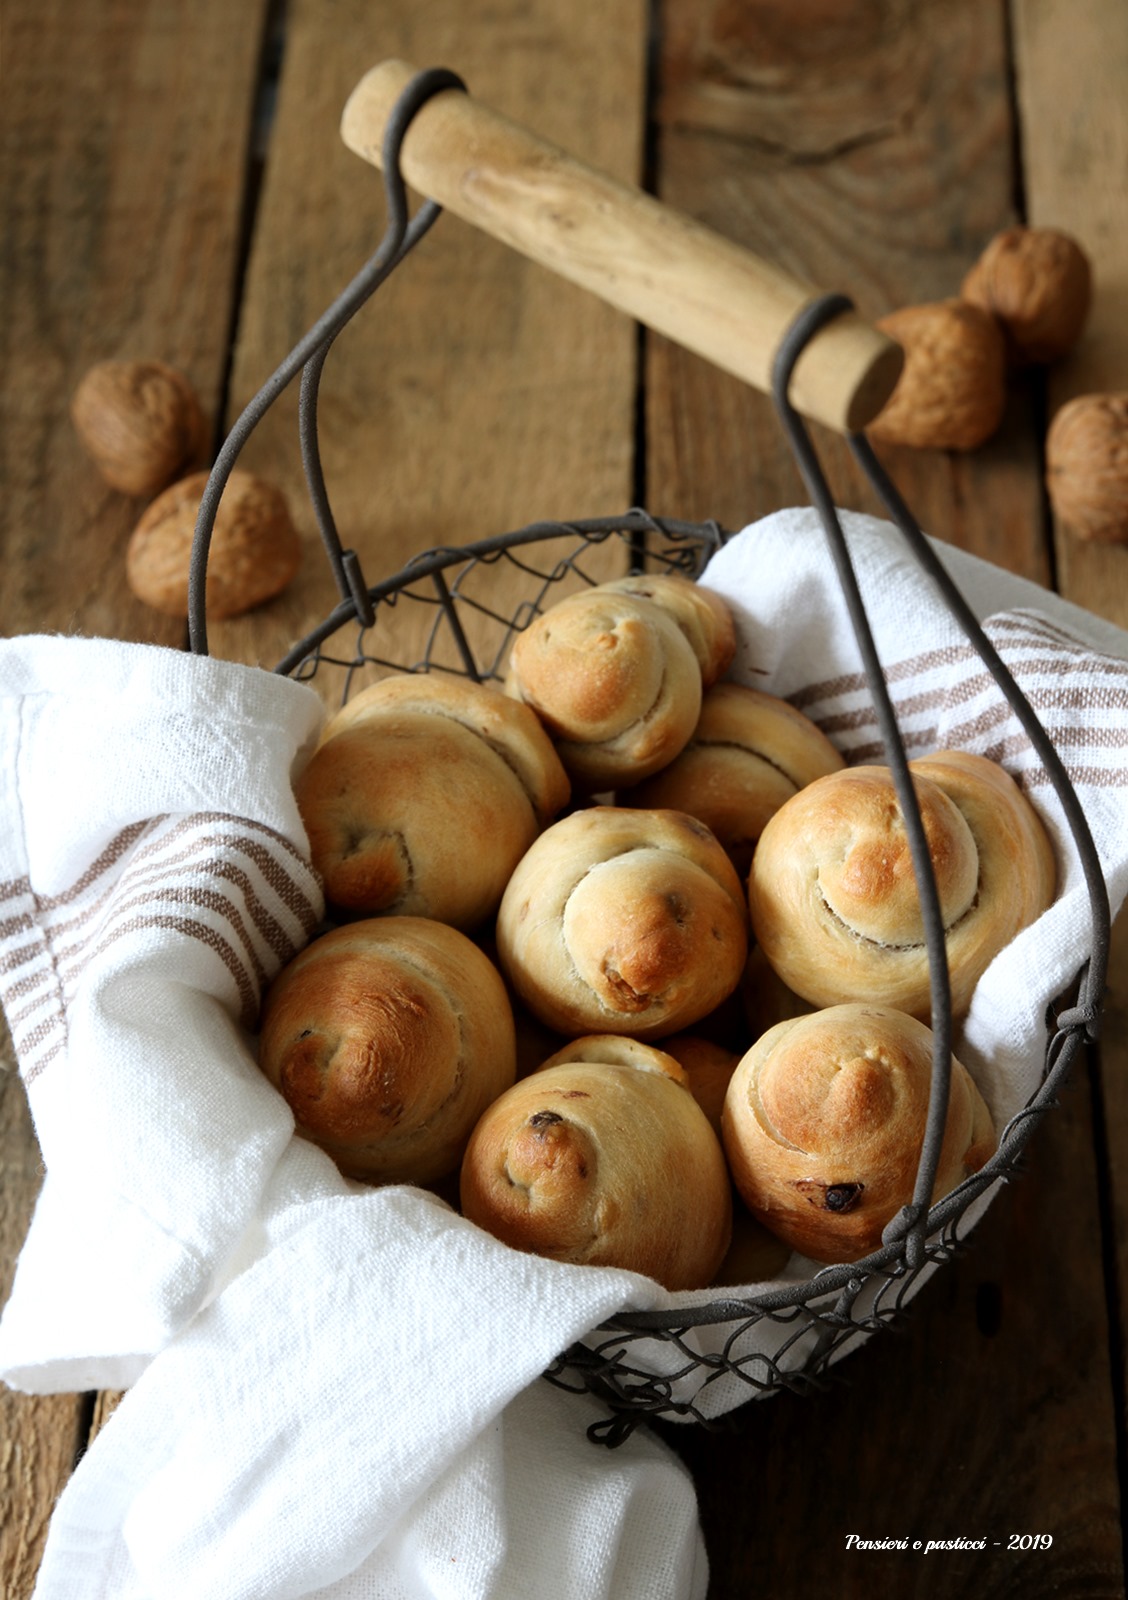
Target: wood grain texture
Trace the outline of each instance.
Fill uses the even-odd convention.
[[[326,364],[319,407],[325,472],[342,542],[358,552],[369,583],[396,572],[412,555],[437,545],[459,544],[546,518],[571,518],[623,511],[632,502],[635,333],[630,320],[450,216],[444,216],[412,257],[340,336]],[[615,176],[634,180],[640,171],[645,47],[644,6],[637,0],[566,11],[553,0],[510,0],[485,8],[438,0],[423,12],[406,4],[374,8],[349,0],[331,6],[296,0],[288,16],[286,57],[262,203],[238,337],[232,398],[240,408],[373,250],[384,225],[381,180],[339,138],[338,125],[348,97],[367,68],[392,56],[455,69],[482,100]],[[310,551],[305,569],[287,594],[259,614],[212,631],[213,653],[270,664],[330,610],[336,598],[301,481],[294,384],[252,437],[243,459],[286,491]],[[400,608],[387,624],[411,656],[426,626],[416,609]],[[495,598],[510,600],[499,572]],[[329,700],[340,692],[318,679]]]
[[[1093,267],[1093,303],[1083,336],[1074,351],[1047,373],[1049,416],[1074,395],[1128,390],[1128,205],[1124,177],[1128,169],[1128,121],[1123,110],[1124,86],[1128,79],[1128,9],[1117,0],[1018,0],[1013,9],[1022,152],[1028,219],[1033,224],[1060,228],[1074,236],[1089,256]],[[1067,597],[1123,626],[1128,626],[1128,546],[1097,547],[1057,530],[1058,582]]]
[[[1125,114],[1124,85],[1128,78],[1128,10],[1117,0],[1085,0],[1075,5],[1058,0],[1018,0],[1014,7],[1015,50],[1027,205],[1030,222],[1071,232],[1089,255],[1093,268],[1094,298],[1086,328],[1075,351],[1048,373],[1048,416],[1076,394],[1128,391],[1128,198],[1123,177],[1128,170],[1128,118]],[[1113,938],[1106,1012],[1099,1049],[1102,1156],[1106,1162],[1107,1254],[1115,1280],[1110,1293],[1116,1311],[1118,1343],[1112,1355],[1119,1371],[1122,1404],[1128,1382],[1128,1036],[1128,932],[1122,917]],[[1055,530],[1060,588],[1068,598],[1128,628],[1128,546],[1090,546],[1060,527]],[[1128,1431],[1128,1407],[1119,1420]]]
[[[965,270],[991,234],[1014,219],[1006,35],[1002,5],[963,0],[945,6],[916,6],[901,0],[862,0],[842,8],[811,0],[795,6],[666,0],[658,103],[658,193],[797,275],[849,295],[866,317],[957,293]],[[807,500],[768,402],[658,339],[648,341],[649,502],[656,511],[695,517],[714,515],[731,528],[742,526],[770,509]],[[1030,393],[1016,386],[1000,434],[974,455],[882,448],[882,457],[925,530],[1042,582],[1048,579]],[[844,444],[818,428],[813,432],[839,505],[878,511]]]
[[[208,416],[214,418],[222,385],[238,256],[251,116],[266,0],[232,7],[124,0],[112,6],[77,7],[64,0],[12,0],[3,10],[5,89],[0,117],[5,175],[0,222],[0,356],[5,374],[0,450],[0,556],[5,574],[0,628],[10,634],[54,629],[180,645],[184,629],[134,600],[126,586],[122,555],[142,503],[106,487],[81,451],[68,415],[69,397],[88,366],[98,359],[157,358],[181,369],[197,388]]]

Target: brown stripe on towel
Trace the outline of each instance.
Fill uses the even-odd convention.
[[[183,906],[212,912],[225,923],[246,954],[245,966],[255,979],[257,986],[266,980],[266,972],[242,917],[234,901],[216,891],[193,885],[151,889],[142,894],[122,898],[120,904],[116,903],[100,930],[101,935],[109,935],[119,922],[144,907],[159,904],[172,908]],[[68,966],[68,978],[74,966],[72,961]],[[79,968],[85,965],[85,960],[79,959]]]
[[[51,1061],[66,1048],[66,1039],[59,1039],[46,1051],[40,1055],[21,1072],[26,1086],[30,1086]]]
[[[116,864],[129,850],[136,841],[157,819],[147,819],[127,827],[114,837],[101,853],[70,888],[55,896],[36,896],[36,906],[42,910],[50,910],[73,901]]]
[[[155,929],[166,929],[195,940],[213,951],[220,959],[234,980],[240,996],[240,1023],[247,1028],[253,1026],[258,1013],[258,996],[256,986],[231,944],[216,930],[194,919],[161,913],[146,916],[138,916],[116,924],[89,954],[92,961],[119,939],[132,933]]]
[[[968,646],[953,645],[922,652],[919,656],[898,662],[883,670],[886,681],[891,684],[901,681],[918,673],[952,665],[959,662],[968,652]],[[790,703],[800,710],[823,699],[831,699],[868,690],[868,682],[863,672],[855,672],[814,683],[788,696]]]
[[[300,854],[280,835],[262,825],[243,819],[216,814],[199,813],[182,820],[138,851],[128,871],[134,871],[142,860],[149,861],[158,856],[172,862],[206,858],[206,851],[215,845],[236,850],[247,856],[260,871],[265,881],[308,933],[318,924],[320,911],[280,859],[244,831],[235,834],[211,832],[194,839],[189,847],[178,855],[164,856],[166,847],[201,825],[213,826],[218,823],[242,830],[254,829],[280,847],[312,878],[312,869]]]
[[[65,1031],[66,1018],[61,1008],[54,1013],[43,1019],[28,1032],[17,1040],[12,1036],[17,1054],[20,1058],[32,1052],[36,1047],[61,1029]]]

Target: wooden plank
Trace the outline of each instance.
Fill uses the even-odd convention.
[[[840,14],[820,5],[780,10],[765,3],[736,7],[717,0],[702,6],[667,0],[658,110],[659,193],[799,277],[850,295],[865,316],[956,294],[968,265],[992,233],[1013,220],[1005,41],[1001,6],[970,3],[904,9],[894,17],[877,4],[854,5]],[[663,340],[648,342],[648,500],[654,511],[741,526],[766,511],[807,499],[767,399],[715,373]],[[880,453],[926,530],[1042,582],[1047,578],[1030,395],[1019,386],[997,438],[972,456],[882,448]],[[840,505],[878,510],[843,442],[816,428],[813,432]]]
[[[1093,264],[1094,297],[1086,328],[1075,351],[1047,373],[1049,416],[1074,395],[1128,390],[1128,205],[1123,178],[1128,168],[1128,122],[1123,109],[1123,87],[1128,78],[1128,10],[1117,0],[1016,0],[1014,22],[1027,213],[1030,223],[1060,228],[1076,237]],[[1093,546],[1058,528],[1056,538],[1060,588],[1072,600],[1123,626],[1128,626],[1128,546]]]
[[[3,12],[4,91],[0,120],[5,178],[0,223],[0,349],[6,378],[0,456],[5,492],[0,499],[0,632],[73,631],[180,645],[185,630],[134,601],[125,586],[122,556],[140,503],[105,487],[80,450],[67,413],[70,395],[89,364],[104,358],[160,357],[187,373],[214,418],[224,383],[232,296],[237,278],[251,116],[267,2],[148,5],[139,0],[89,8],[55,0],[11,0]],[[31,1593],[50,1510],[75,1460],[89,1409],[81,1396],[35,1398],[0,1389],[0,1592],[14,1600]],[[24,1238],[41,1176],[38,1150],[18,1076],[0,1071],[0,1292],[7,1298],[10,1268]]]
[[[13,0],[4,9],[5,90],[1,122],[6,180],[3,195],[0,346],[6,379],[0,462],[6,490],[0,505],[0,555],[5,573],[0,625],[8,634],[58,629],[180,645],[185,630],[131,598],[124,577],[123,550],[142,503],[106,487],[82,453],[69,420],[68,399],[88,366],[99,359],[160,358],[185,371],[214,419],[223,383],[245,187],[248,140],[266,0],[239,7],[142,4],[78,7],[65,0]]]
[[[419,250],[340,336],[326,364],[320,406],[325,471],[342,542],[358,551],[369,583],[396,572],[411,556],[438,544],[460,544],[539,520],[621,513],[633,500],[635,332],[629,320],[450,216],[443,217]],[[389,57],[457,70],[479,98],[620,178],[637,179],[642,157],[645,30],[642,0],[566,11],[553,0],[485,7],[444,0],[427,7],[336,5],[330,48],[326,48],[324,7],[298,0],[288,15],[286,55],[263,200],[239,330],[232,397],[240,408],[375,248],[385,216],[380,176],[343,146],[337,130],[345,102],[367,67]],[[287,492],[310,552],[305,569],[286,596],[253,617],[212,629],[213,652],[272,665],[337,599],[307,505],[298,450],[294,384],[254,435],[242,459]],[[401,607],[388,623],[412,657],[429,619]],[[500,606],[513,599],[499,568],[490,587]],[[318,675],[329,700],[340,692]]]
[[[735,1440],[664,1429],[694,1469],[713,1568],[711,1600],[747,1594],[750,1574],[765,1592],[914,1593],[933,1595],[1122,1592],[1115,1435],[1108,1369],[1109,1334],[1099,1253],[1100,1212],[1090,1109],[1083,1074],[1037,1143],[1028,1178],[999,1201],[965,1260],[944,1271],[912,1314],[902,1339],[881,1338],[843,1364],[844,1388],[814,1401],[775,1400],[751,1407]],[[953,294],[984,241],[1015,218],[1005,6],[973,3],[899,9],[864,3],[842,12],[813,1],[787,8],[666,0],[658,156],[659,192],[798,273],[850,294],[867,314]],[[766,403],[655,340],[647,364],[649,503],[657,510],[742,524],[778,506],[807,500]],[[1042,582],[1052,572],[1041,502],[1038,393],[1016,382],[1002,433],[974,456],[882,451],[898,484],[928,531]],[[988,1538],[990,1551],[920,1559],[846,1552],[848,1534],[864,1537]],[[816,433],[839,504],[875,510],[840,442]],[[1051,1533],[1052,1549],[1015,1560],[1005,1547],[1010,1533]]]
[[[1128,391],[1128,209],[1122,176],[1128,169],[1128,125],[1123,90],[1128,72],[1128,10],[1117,0],[1083,0],[1077,5],[1058,0],[1017,0],[1013,12],[1026,195],[1030,222],[1070,231],[1091,257],[1095,294],[1087,326],[1077,349],[1048,374],[1047,416],[1077,394]],[[1122,1402],[1128,1383],[1128,1125],[1128,1037],[1124,1025],[1128,996],[1128,931],[1122,918],[1113,938],[1108,1001],[1099,1052],[1100,1137],[1107,1189],[1107,1255],[1113,1263],[1117,1344],[1114,1351]],[[1071,600],[1128,628],[1128,546],[1088,546],[1060,527],[1055,530],[1060,588]],[[1120,1415],[1120,1428],[1128,1428],[1128,1414]]]

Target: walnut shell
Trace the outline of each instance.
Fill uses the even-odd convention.
[[[889,401],[867,430],[875,440],[918,448],[972,450],[986,441],[1000,426],[1006,405],[1006,357],[1003,336],[995,319],[978,307],[954,298],[902,308],[877,321],[877,327],[903,346],[906,365]]]
[[[301,543],[281,491],[247,471],[232,471],[220,501],[210,546],[206,587],[206,605],[209,618],[219,619],[237,616],[281,592],[295,575],[301,560]],[[208,474],[200,471],[173,484],[153,501],[137,523],[128,546],[126,561],[127,579],[136,596],[157,610],[175,617],[187,617],[189,565],[196,519]]]
[[[199,463],[205,444],[206,422],[194,388],[180,372],[160,361],[125,361],[107,360],[90,367],[72,397],[71,417],[83,447],[109,486],[132,495],[151,496],[165,487],[184,470]]]
[[[1055,514],[1078,537],[1098,543],[1128,542],[1128,392],[1082,395],[1066,403],[1054,416],[1046,438],[1046,485]]]
[[[1052,362],[1068,352],[1080,336],[1091,302],[1091,271],[1088,257],[1071,237],[1054,229],[1018,225],[1002,231],[992,239],[962,283],[962,297],[995,316],[1002,327],[1010,361],[1015,365]]]

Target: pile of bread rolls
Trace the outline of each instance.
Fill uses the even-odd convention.
[[[850,766],[817,727],[788,703],[724,679],[736,648],[730,613],[711,592],[671,573],[597,585],[548,607],[515,641],[504,688],[435,675],[392,675],[356,696],[330,723],[295,787],[315,866],[324,882],[331,925],[279,974],[263,1002],[259,1063],[293,1109],[298,1131],[322,1146],[353,1179],[430,1185],[508,1245],[570,1262],[626,1266],[677,1290],[755,1283],[778,1275],[793,1252],[819,1262],[857,1261],[880,1246],[887,1225],[912,1198],[933,1074],[928,958],[907,836],[888,769]],[[984,757],[949,750],[911,763],[938,884],[957,1020],[993,955],[1048,907],[1056,889],[1054,855],[1040,820],[1008,773]],[[952,1058],[947,1127],[933,1197],[937,1200],[982,1166],[996,1148],[991,1116],[969,1072]]]

